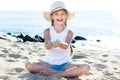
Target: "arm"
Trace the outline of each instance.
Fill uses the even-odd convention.
[[[50,39],[50,32],[48,27],[44,32],[44,36],[45,44],[45,48],[48,50],[52,48],[52,44],[50,42],[51,37]]]
[[[66,42],[69,43],[71,51],[70,57],[71,56],[73,56],[73,50],[71,44],[70,44],[72,40],[73,37],[73,33],[70,29],[66,39]]]
[[[70,30],[69,30],[66,38],[65,43],[61,42],[60,45],[61,48],[66,49],[67,49],[70,44],[73,37],[73,32]]]

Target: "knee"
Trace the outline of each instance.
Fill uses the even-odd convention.
[[[25,62],[25,67],[28,71],[32,71],[32,64],[28,62],[26,64]]]
[[[86,64],[83,65],[86,72],[86,73],[90,70],[90,66]]]

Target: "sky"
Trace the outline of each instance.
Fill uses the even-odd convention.
[[[115,17],[120,20],[120,9],[119,0],[59,0],[61,1],[63,1],[66,5],[69,10],[74,11],[80,11],[90,10],[105,11],[111,11],[114,17]],[[53,1],[58,1],[58,0],[0,0],[0,10],[11,10],[24,11],[22,10],[29,11],[46,11],[50,10],[50,7],[51,3],[55,2]]]

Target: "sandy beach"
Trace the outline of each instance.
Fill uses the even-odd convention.
[[[32,74],[27,71],[24,67],[25,62],[29,61],[32,62],[36,62],[42,60],[44,60],[44,58],[46,51],[44,47],[44,43],[36,42],[28,42],[22,43],[24,42],[18,42],[7,40],[0,39],[0,80],[120,80],[120,50],[94,50],[88,49],[74,48],[74,55],[72,59],[73,61],[77,62],[84,64],[89,64],[91,68],[88,74],[81,76],[78,78],[66,78],[54,75],[48,76],[42,76],[38,74]]]

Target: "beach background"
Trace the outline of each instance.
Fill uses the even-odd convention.
[[[3,0],[5,1],[0,1],[0,33],[0,62],[1,60],[0,69],[0,80],[67,80],[116,80],[120,80],[120,27],[120,18],[119,11],[118,0],[108,0],[104,1],[104,0],[99,1],[95,0],[88,1],[80,1],[78,5],[79,0],[75,1],[76,6],[70,8],[75,12],[75,17],[67,22],[67,27],[74,31],[74,37],[77,36],[81,36],[86,38],[88,40],[76,40],[76,42],[71,44],[74,46],[74,55],[72,59],[73,61],[81,63],[90,65],[91,69],[89,73],[83,76],[80,76],[79,79],[74,78],[70,78],[70,79],[54,75],[50,76],[41,76],[38,74],[32,74],[27,71],[24,67],[24,63],[28,61],[32,62],[36,62],[42,60],[44,60],[45,53],[46,51],[44,47],[44,43],[36,42],[18,42],[17,38],[6,34],[6,33],[10,33],[13,35],[18,35],[22,33],[24,35],[31,35],[29,36],[33,37],[36,35],[43,37],[43,32],[46,28],[51,26],[50,22],[48,22],[44,19],[43,15],[43,11],[47,9],[54,0],[49,2],[48,6],[41,8],[37,8],[39,7],[34,5],[41,5],[41,1],[43,4],[42,6],[48,1],[44,1],[38,0],[34,3],[32,5],[32,0],[28,1],[28,0],[24,1],[22,0],[17,2],[14,0],[9,1],[7,0]],[[70,6],[73,2],[69,3],[69,2],[70,1],[66,0],[64,2]],[[31,8],[30,6],[34,6],[36,8]],[[95,1],[96,5],[92,3]],[[31,5],[30,3],[26,2],[31,2]],[[12,8],[11,6],[12,4],[13,6]],[[79,9],[76,7],[77,5]],[[15,5],[12,3],[17,4]]]
[[[74,37],[77,36],[81,36],[87,38],[87,42],[86,40],[85,43],[95,46],[97,45],[104,49],[106,48],[115,49],[120,49],[120,45],[117,44],[120,44],[120,20],[119,20],[112,16],[112,12],[108,11],[76,11],[75,14],[74,18],[67,22],[67,27],[71,29],[74,33]],[[31,35],[29,36],[34,37],[35,35],[39,35],[39,36],[43,37],[44,29],[51,27],[51,23],[45,20],[43,16],[43,12],[41,11],[0,11],[0,32],[7,33],[11,33],[13,35],[20,35],[22,33],[24,35]],[[101,42],[100,43],[96,43],[96,40],[101,40]]]

